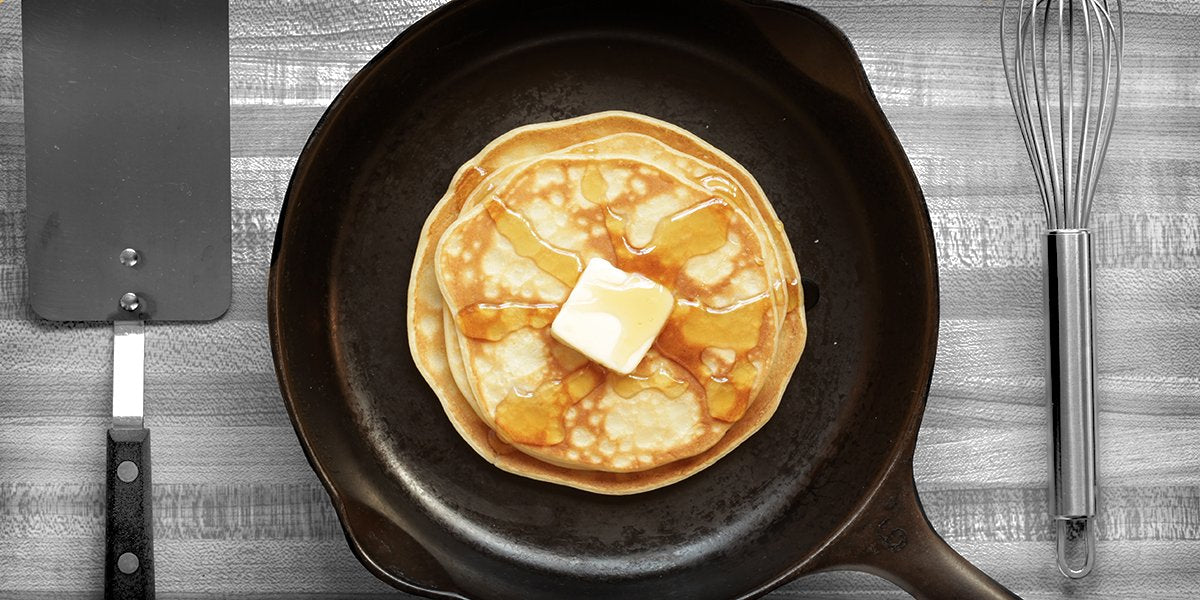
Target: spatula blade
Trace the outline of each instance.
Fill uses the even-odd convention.
[[[30,302],[35,312],[45,319],[99,321],[135,318],[146,320],[211,320],[225,313],[231,301],[230,166],[228,11],[226,2],[170,0],[24,0],[22,7],[23,22],[27,196],[27,254]],[[134,308],[122,308],[121,296],[135,294]]]

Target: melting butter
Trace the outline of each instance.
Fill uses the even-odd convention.
[[[618,373],[627,374],[633,371],[653,343],[673,310],[674,298],[663,286],[640,274],[623,272],[602,258],[592,258],[551,325],[551,334],[561,342],[577,350],[589,358]]]

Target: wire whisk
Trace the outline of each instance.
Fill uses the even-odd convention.
[[[1004,0],[1001,30],[1001,49],[1008,88],[1044,204],[1049,229],[1086,228],[1097,182],[1109,143],[1119,95],[1123,41],[1122,13],[1119,0],[1110,8],[1108,0]]]
[[[1045,294],[1048,330],[1046,388],[1051,416],[1051,514],[1057,526],[1057,560],[1065,577],[1082,578],[1093,569],[1096,548],[1095,515],[1095,427],[1090,219],[1094,195],[1108,148],[1118,103],[1124,38],[1121,0],[1005,0],[1002,5],[1001,46],[1004,70],[1014,110],[1042,198],[1047,225]],[[1068,532],[1084,530],[1086,544],[1083,565],[1073,567],[1067,556]]]

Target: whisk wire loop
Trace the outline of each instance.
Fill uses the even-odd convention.
[[[1116,111],[1123,46],[1123,25],[1119,0],[1004,0],[1001,32],[1003,63],[1010,96],[1035,176],[1049,229],[1087,228],[1094,194],[1108,146]]]

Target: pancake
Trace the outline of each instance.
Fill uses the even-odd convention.
[[[772,209],[755,181],[736,162],[685,131],[665,123],[630,113],[602,113],[576,119],[521,128],[497,139],[458,171],[448,192],[429,217],[420,239],[409,292],[409,337],[416,363],[439,397],[455,428],[481,456],[505,470],[532,478],[608,494],[636,493],[671,483],[696,472],[723,456],[765,423],[773,412],[803,348],[806,333],[794,257]],[[447,312],[434,264],[436,250],[456,220],[486,223],[486,196],[477,193],[485,179],[492,190],[511,183],[512,177],[557,153],[557,160],[640,163],[693,194],[705,168],[733,183],[729,191],[706,189],[708,200],[721,199],[729,206],[735,230],[760,243],[756,252],[760,255],[762,280],[772,282],[763,339],[774,353],[760,352],[753,393],[740,418],[730,421],[698,417],[692,421],[709,423],[709,435],[694,426],[688,430],[697,433],[684,443],[661,431],[648,436],[661,441],[648,455],[640,449],[622,453],[619,442],[612,445],[612,455],[572,457],[569,438],[556,445],[507,444],[493,431],[497,392],[470,393],[495,378],[472,373],[477,363],[487,368],[508,367],[479,348],[493,342],[458,335],[452,310]],[[675,360],[654,351],[642,364],[642,374],[665,372],[659,379],[673,383],[676,405],[702,406],[703,385]],[[598,384],[574,404],[573,424],[588,423],[598,410],[622,410],[636,417],[638,410],[613,406],[612,374],[591,375],[585,370],[577,379]],[[541,362],[562,374],[584,358],[564,347],[542,355]],[[569,286],[545,280],[525,291],[527,300],[561,300]],[[534,328],[510,342],[524,339],[525,348],[555,347]],[[597,256],[609,257],[595,235],[576,239],[575,252],[589,247]],[[658,393],[652,389],[632,394],[634,408],[671,402],[645,397]],[[745,301],[717,287],[703,290],[713,303]],[[645,236],[647,218],[639,220],[638,236]],[[590,448],[603,449],[603,439],[593,439]],[[545,216],[528,220],[545,228]],[[593,400],[586,415],[583,401]],[[530,383],[547,374],[531,375]],[[773,256],[777,267],[769,274]],[[714,422],[723,435],[712,432]],[[555,240],[567,247],[570,240]],[[608,398],[607,409],[598,408]]]
[[[772,302],[761,242],[750,218],[710,192],[633,158],[565,155],[534,160],[492,193],[491,199],[469,209],[443,234],[435,265],[448,310],[457,317],[464,370],[477,410],[499,435],[524,452],[560,465],[609,471],[643,470],[705,451],[745,412],[765,377],[774,350],[781,307]],[[550,337],[547,328],[555,310],[565,299],[584,262],[598,256],[621,268],[651,276],[676,294],[678,304],[651,354],[632,378],[608,374]],[[713,322],[715,338],[697,345],[697,323]],[[578,386],[577,397],[570,394],[571,384]],[[520,231],[505,231],[509,222]]]

